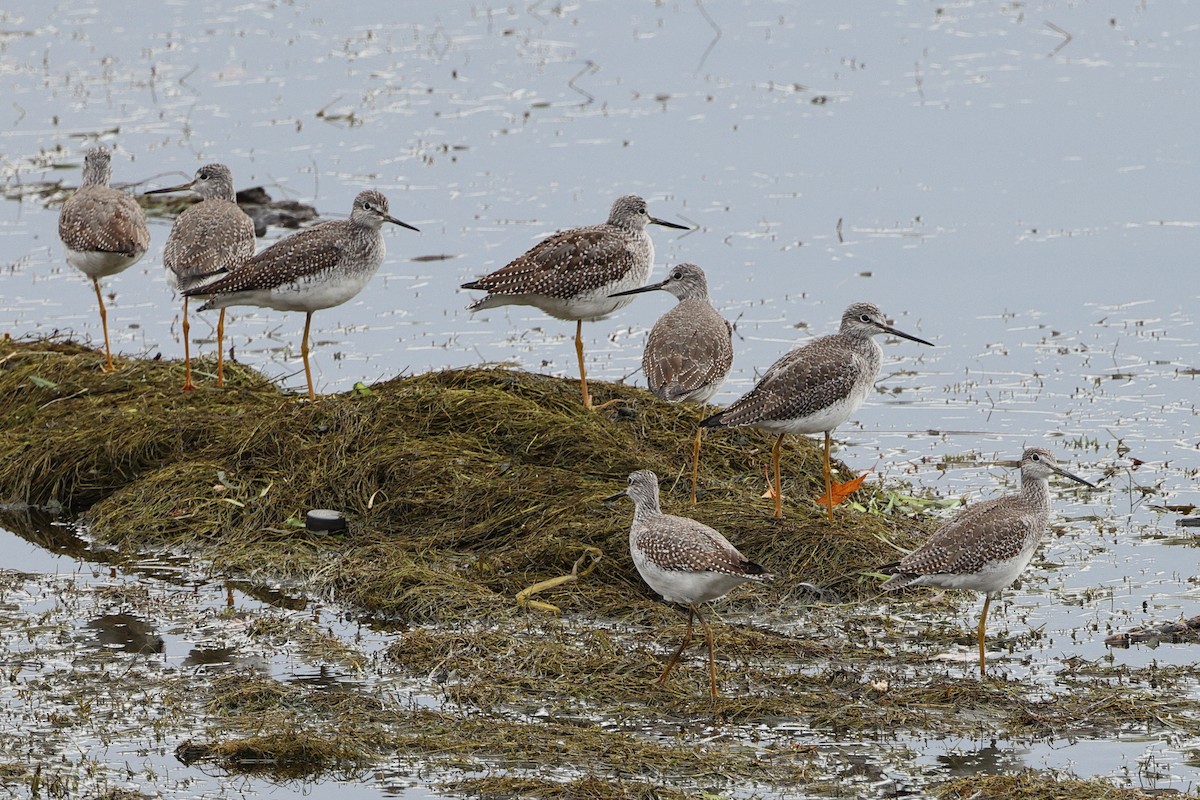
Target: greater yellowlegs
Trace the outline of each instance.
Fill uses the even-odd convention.
[[[201,167],[190,182],[166,188],[151,190],[146,194],[166,193],[192,190],[202,198],[200,202],[189,207],[175,220],[163,253],[163,261],[172,290],[180,291],[201,286],[240,266],[255,253],[255,230],[253,221],[237,206],[232,174],[226,164],[212,163]],[[191,375],[188,300],[186,294],[183,299],[182,326],[185,354],[185,391],[194,388]],[[217,387],[223,386],[223,337],[226,309],[221,307],[217,328]]]
[[[692,519],[662,513],[659,500],[658,477],[653,471],[641,470],[630,474],[627,489],[605,499],[611,501],[626,495],[633,500],[635,507],[629,542],[632,559],[640,575],[650,587],[668,602],[686,605],[688,609],[687,630],[683,639],[667,663],[657,682],[661,686],[693,637],[693,619],[698,619],[704,631],[707,644],[711,698],[717,699],[717,685],[713,636],[710,626],[698,610],[700,604],[719,598],[743,583],[774,578],[763,567],[747,559],[719,532]]]
[[[379,191],[367,190],[356,195],[349,219],[323,222],[279,241],[245,262],[242,266],[205,285],[183,290],[185,297],[201,296],[209,298],[200,310],[239,305],[251,305],[285,311],[304,311],[306,316],[301,350],[310,400],[315,400],[309,357],[309,337],[312,313],[344,303],[359,293],[379,268],[385,256],[385,244],[380,228],[386,221],[413,230],[419,229],[390,216],[387,198]]]
[[[882,359],[882,350],[872,337],[881,333],[887,333],[927,345],[932,343],[891,327],[878,307],[870,303],[861,302],[850,305],[842,315],[839,333],[818,338],[788,352],[768,369],[756,386],[726,409],[700,422],[703,427],[754,427],[778,434],[773,449],[775,518],[782,518],[782,489],[780,481],[780,450],[784,436],[789,433],[824,433],[824,475],[829,520],[833,519],[833,488],[830,464],[831,432],[850,417],[862,404],[874,385]]]
[[[643,354],[642,365],[650,391],[661,399],[672,402],[705,403],[716,393],[726,378],[733,361],[732,327],[711,304],[705,274],[696,264],[684,263],[673,268],[665,279],[653,284],[617,293],[611,296],[624,296],[656,290],[665,290],[678,298],[679,302],[656,322],[649,334]],[[691,501],[695,505],[699,458],[703,428],[698,426],[694,440]]]
[[[104,338],[106,355],[105,372],[114,370],[107,327],[107,314],[98,279],[120,273],[140,260],[149,247],[150,239],[142,209],[133,197],[108,185],[111,177],[111,153],[104,146],[97,146],[86,152],[80,188],[62,205],[59,221],[59,236],[64,244],[68,263],[81,271],[92,281],[98,303]]]
[[[985,626],[990,603],[1025,570],[1046,530],[1050,512],[1048,478],[1056,474],[1093,488],[1093,484],[1057,465],[1053,455],[1045,448],[1034,447],[1024,450],[1020,463],[1021,492],[971,505],[937,530],[927,542],[900,560],[879,568],[882,573],[891,575],[881,588],[889,591],[911,585],[925,585],[948,589],[967,589],[985,593],[985,600],[977,631],[981,677],[985,672]]]
[[[587,386],[583,352],[582,322],[601,320],[631,302],[630,298],[612,298],[613,293],[642,285],[651,273],[654,257],[654,246],[645,228],[649,224],[687,230],[685,226],[649,216],[645,200],[635,195],[626,195],[615,200],[605,224],[560,231],[544,240],[504,267],[477,280],[462,284],[461,288],[488,291],[487,295],[469,306],[472,312],[507,305],[531,305],[556,318],[578,322],[575,341],[580,373],[581,390],[585,409],[593,408]]]

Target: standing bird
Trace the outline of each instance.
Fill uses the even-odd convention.
[[[163,253],[163,261],[172,290],[181,291],[201,286],[240,266],[255,253],[255,233],[253,221],[237,206],[232,174],[228,167],[217,162],[200,167],[191,182],[167,188],[151,190],[145,194],[167,193],[191,190],[201,197],[201,202],[186,209],[174,223]],[[185,294],[183,301],[182,327],[185,351],[185,383],[182,390],[193,390],[190,357],[188,298]],[[221,308],[217,329],[217,387],[223,386],[223,339],[226,310]]]
[[[472,282],[462,284],[460,288],[486,290],[488,295],[468,306],[472,312],[505,305],[531,305],[556,318],[577,321],[576,346],[584,408],[589,410],[593,407],[587,386],[583,352],[582,322],[601,320],[629,303],[631,299],[610,297],[613,293],[642,285],[651,273],[654,257],[654,246],[645,228],[649,223],[687,231],[685,226],[650,217],[645,200],[635,195],[626,195],[615,200],[605,224],[560,231],[544,240],[506,266]]]
[[[309,335],[313,311],[340,305],[358,294],[377,271],[385,257],[385,244],[380,228],[386,221],[414,231],[419,229],[390,216],[387,198],[379,191],[367,190],[356,195],[349,219],[322,222],[277,242],[248,260],[240,267],[209,283],[183,290],[184,297],[203,296],[209,298],[200,311],[237,305],[251,305],[283,311],[304,311],[306,318],[301,349],[310,400],[315,400],[309,357]]]
[[[639,470],[629,476],[627,489],[605,499],[610,502],[626,495],[633,500],[635,507],[629,542],[632,559],[640,575],[651,588],[669,602],[686,605],[688,609],[688,625],[686,634],[659,677],[657,685],[663,684],[693,635],[693,618],[699,619],[707,642],[711,699],[715,701],[718,693],[712,630],[698,609],[699,604],[719,598],[743,583],[773,579],[773,575],[758,564],[748,560],[719,532],[692,519],[661,513],[657,475],[653,471]]]
[[[830,463],[831,432],[850,417],[862,404],[874,385],[882,360],[882,350],[872,337],[881,333],[888,333],[933,347],[930,342],[900,331],[888,325],[881,310],[873,304],[862,302],[850,305],[843,313],[839,333],[818,338],[791,350],[772,365],[753,389],[724,410],[699,422],[702,427],[754,427],[778,434],[773,450],[775,517],[782,518],[782,490],[780,480],[780,449],[785,433],[824,433],[824,475],[829,521],[833,519],[833,488]]]
[[[68,263],[81,271],[92,281],[97,299],[104,336],[107,361],[104,371],[110,372],[114,370],[107,327],[107,314],[98,279],[119,273],[139,261],[149,248],[150,238],[143,211],[133,197],[108,185],[111,177],[111,153],[102,145],[89,150],[85,156],[81,186],[62,206],[59,222],[59,235],[64,244]]]
[[[1046,449],[1033,447],[1025,450],[1020,461],[1021,485],[1020,492],[969,506],[937,530],[926,543],[900,560],[879,568],[882,573],[892,575],[880,586],[885,591],[912,585],[926,585],[949,589],[968,589],[985,593],[985,601],[977,630],[981,677],[985,674],[985,625],[991,601],[1016,580],[1029,563],[1047,527],[1050,512],[1048,478],[1055,473],[1094,489],[1095,485],[1058,466],[1052,454]]]
[[[643,355],[642,366],[650,391],[664,401],[704,404],[716,393],[726,378],[733,361],[732,327],[711,304],[705,274],[698,265],[687,263],[676,266],[665,279],[657,283],[617,293],[611,296],[624,296],[656,290],[665,290],[678,298],[679,302],[656,322],[649,334]],[[699,458],[703,428],[697,426],[693,455],[691,502],[695,505]]]

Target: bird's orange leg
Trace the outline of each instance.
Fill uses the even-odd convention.
[[[183,299],[182,324],[183,340],[185,352],[185,382],[182,388],[183,391],[189,391],[194,389],[190,363],[190,324],[188,314],[188,299],[185,295]]]
[[[585,368],[583,343],[582,336],[582,320],[577,320],[577,330],[575,340],[580,376],[580,381],[583,403],[585,410],[592,410],[592,404],[587,385]]]
[[[829,521],[833,522],[833,510],[834,502],[833,497],[831,467],[830,459],[831,437],[830,431],[824,431],[824,461],[823,468],[827,500],[828,517]]]
[[[114,371],[113,359],[112,358],[107,327],[107,316],[106,309],[97,278],[92,279],[99,306],[99,311],[102,324],[105,345],[106,357],[106,366],[103,371],[108,372]]]

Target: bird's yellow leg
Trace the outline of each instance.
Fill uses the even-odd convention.
[[[694,606],[689,605],[688,610],[688,618],[687,629],[684,637],[675,651],[668,661],[663,671],[657,681],[657,685],[662,685],[675,665],[683,651],[693,638],[693,617],[697,613]]]
[[[306,320],[302,343],[302,357],[304,365],[308,389],[308,393],[310,401],[315,401],[315,395],[309,360],[309,338],[312,315],[311,311],[306,313]]]
[[[990,592],[985,595],[985,600],[978,628],[978,641],[979,659],[981,678],[985,675],[986,670],[985,647],[985,632],[987,615],[992,597]]]
[[[824,460],[823,469],[827,498],[828,520],[833,522],[833,510],[834,502],[833,497],[830,455],[831,443],[831,436],[830,431],[824,431]]]
[[[224,387],[223,362],[223,344],[226,309],[222,308],[220,311],[217,328],[217,339],[218,343],[217,362],[217,372],[216,387]]]
[[[718,695],[716,672],[713,634],[710,626],[697,609],[696,614],[701,624],[705,634],[708,650],[708,667],[710,682],[710,697],[715,702]]]
[[[190,324],[188,314],[188,299],[185,295],[183,299],[182,324],[182,330],[185,353],[185,382],[182,388],[183,391],[189,391],[194,389],[192,378],[190,362]]]
[[[114,367],[111,353],[108,330],[107,329],[107,316],[106,309],[97,278],[92,279],[99,306],[99,311],[102,324],[106,355],[106,363],[105,372],[110,372],[114,371]]]
[[[786,434],[780,433],[777,437],[772,453],[772,459],[774,478],[774,498],[775,502],[774,517],[779,519],[783,519],[782,506],[782,493],[780,464],[782,443]]]

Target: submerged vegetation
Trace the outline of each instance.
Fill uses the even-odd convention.
[[[244,668],[190,686],[191,677],[165,671],[154,695],[170,699],[173,716],[200,718],[172,743],[177,759],[285,780],[358,773],[388,759],[442,775],[440,788],[452,793],[487,797],[624,798],[797,792],[830,797],[879,782],[848,773],[837,747],[811,742],[957,737],[1015,740],[1169,730],[1200,737],[1194,670],[1125,670],[1071,662],[1035,683],[977,676],[972,667],[930,659],[973,638],[948,602],[920,593],[878,599],[875,567],[921,540],[932,526],[905,487],[866,486],[830,525],[810,498],[821,492],[820,449],[802,437],[788,437],[785,520],[773,520],[761,470],[771,442],[764,434],[733,432],[707,436],[702,457],[700,503],[689,507],[686,476],[698,409],[665,404],[635,387],[596,383],[596,402],[620,401],[602,412],[583,411],[576,382],[498,369],[458,370],[398,378],[309,403],[284,393],[252,369],[227,364],[228,389],[181,392],[182,363],[119,358],[115,374],[100,373],[101,355],[74,342],[2,340],[0,355],[0,502],[56,503],[87,520],[92,539],[119,554],[183,553],[234,580],[305,591],[395,627],[377,664],[309,623],[261,619],[239,627],[248,642],[284,642],[322,663],[404,677],[414,693],[396,696],[368,682],[357,688],[285,683]],[[700,657],[689,658],[662,688],[653,684],[684,618],[654,597],[639,579],[626,550],[631,507],[604,502],[636,468],[659,472],[665,509],[710,523],[778,576],[772,584],[740,590],[717,607],[720,698],[710,704]],[[897,784],[895,789],[944,797],[1140,797],[1138,792],[1046,773]],[[351,524],[343,534],[316,534],[302,527],[306,509],[342,510]],[[578,578],[543,589],[522,607],[517,594],[578,567]],[[1007,646],[1018,652],[1040,634],[1018,624]],[[78,703],[98,704],[104,688],[79,685]],[[11,752],[0,768],[33,780]]]

